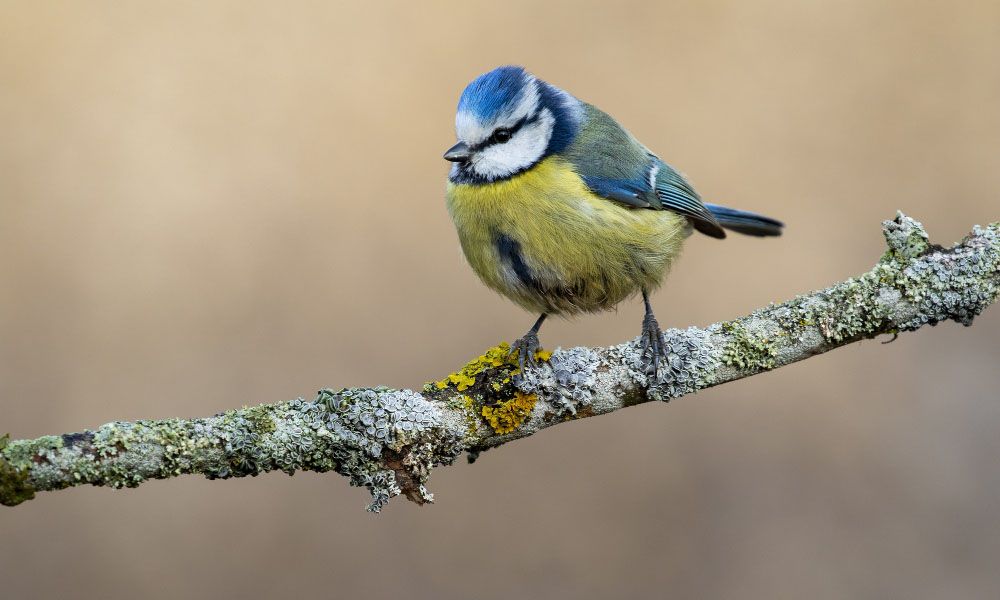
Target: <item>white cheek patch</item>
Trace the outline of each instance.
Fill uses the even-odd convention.
[[[479,175],[487,179],[492,180],[508,176],[525,169],[537,162],[545,152],[553,132],[555,119],[549,109],[543,109],[536,120],[521,127],[507,143],[491,145],[477,152],[470,161],[471,168]]]
[[[477,145],[485,141],[496,128],[511,128],[520,121],[529,117],[535,113],[540,103],[540,97],[537,80],[532,76],[525,86],[518,103],[509,110],[498,116],[489,122],[484,123],[473,113],[467,111],[457,112],[456,117],[456,133],[458,139],[471,146]]]

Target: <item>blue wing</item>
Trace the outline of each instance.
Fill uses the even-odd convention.
[[[653,205],[649,196],[649,189],[640,182],[629,180],[604,178],[600,176],[582,175],[583,180],[593,193],[599,196],[622,203],[635,208],[658,208]]]
[[[697,193],[683,177],[668,165],[657,158],[653,157],[653,164],[650,178],[654,186],[655,193],[661,202],[664,208],[680,213],[691,218],[696,229],[704,234],[721,239],[725,237],[725,233],[715,216],[702,201]]]
[[[702,202],[699,196],[682,176],[648,150],[609,116],[589,104],[586,108],[586,118],[577,137],[564,154],[572,163],[588,187],[597,195],[639,209],[669,210],[690,218],[698,231],[717,238],[725,238],[725,233],[717,220]]]
[[[581,173],[581,177],[590,189],[597,195],[635,208],[669,210],[690,218],[698,231],[717,238],[725,238],[725,233],[714,215],[706,206],[691,186],[671,167],[654,156],[649,155],[647,163],[643,165],[644,175],[630,179],[612,178],[596,175]]]

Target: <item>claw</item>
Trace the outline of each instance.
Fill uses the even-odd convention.
[[[511,346],[510,357],[517,353],[520,375],[524,375],[526,363],[530,367],[535,366],[536,362],[535,354],[540,349],[540,345],[537,334],[542,324],[548,315],[543,312],[539,317],[530,330],[522,337],[514,342]]]
[[[511,346],[511,357],[516,353],[518,357],[519,370],[523,373],[525,369],[525,365],[532,367],[536,365],[535,354],[540,348],[540,344],[536,332],[529,332],[521,338],[515,341]]]

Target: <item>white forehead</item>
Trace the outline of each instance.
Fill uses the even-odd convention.
[[[485,121],[475,114],[467,110],[459,111],[456,115],[456,135],[459,140],[474,146],[486,140],[496,128],[511,127],[523,119],[533,116],[538,109],[540,102],[539,84],[535,77],[529,76],[521,95],[513,105]]]

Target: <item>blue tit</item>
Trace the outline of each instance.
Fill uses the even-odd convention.
[[[539,349],[538,332],[546,317],[608,310],[639,292],[646,306],[641,335],[642,357],[654,374],[667,352],[662,332],[650,306],[649,295],[663,281],[687,237],[695,230],[714,238],[726,238],[726,229],[753,236],[779,236],[784,224],[770,217],[705,203],[686,180],[604,112],[516,66],[502,66],[478,77],[465,88],[458,103],[455,125],[458,142],[443,155],[451,163],[446,194],[447,207],[454,222],[465,257],[479,278],[488,286],[529,311],[541,314],[528,333],[511,345],[522,367],[533,362]]]

